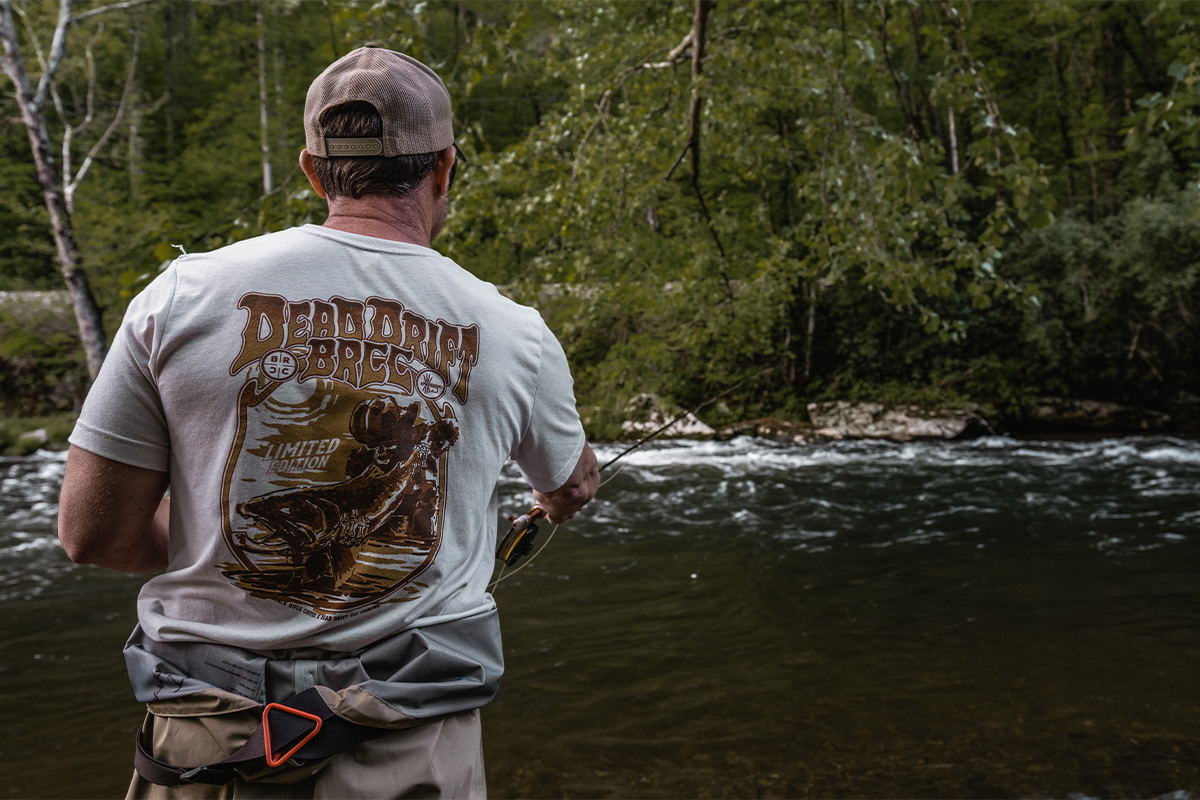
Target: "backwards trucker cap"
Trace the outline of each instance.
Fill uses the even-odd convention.
[[[323,157],[352,156],[392,156],[428,153],[442,150],[454,143],[450,97],[441,79],[428,67],[407,55],[370,45],[351,52],[333,63],[312,82],[307,95],[304,114],[306,145],[311,155]],[[378,111],[383,123],[383,135],[379,138],[326,138],[319,121],[325,109],[353,101],[368,102]]]

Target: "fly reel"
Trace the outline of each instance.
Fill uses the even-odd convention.
[[[529,555],[532,551],[534,540],[538,532],[537,520],[545,516],[545,511],[540,506],[534,505],[529,512],[513,520],[511,529],[502,539],[497,549],[496,557],[507,566],[513,566],[522,558]]]

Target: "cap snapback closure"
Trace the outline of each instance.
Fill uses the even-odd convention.
[[[381,139],[372,137],[362,138],[325,138],[327,156],[332,157],[359,156],[378,156],[383,154],[383,144]]]

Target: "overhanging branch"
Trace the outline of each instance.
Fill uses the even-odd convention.
[[[69,22],[72,24],[96,16],[114,11],[122,10],[162,2],[164,0],[127,0],[121,2],[90,9],[70,17]],[[216,6],[232,5],[231,0],[187,0],[193,3]]]
[[[71,21],[70,14],[71,0],[61,0],[59,17],[55,29],[46,66],[40,79],[33,98],[36,109],[40,112],[45,106],[45,102],[57,71],[64,57],[66,33]]]
[[[647,62],[640,65],[640,69],[658,69],[669,68],[686,60],[685,54],[688,48],[692,46],[694,39],[694,31],[689,31],[682,41],[675,48],[668,52],[666,59],[660,62]]]
[[[125,0],[127,1],[99,7],[71,16],[69,22],[74,23],[96,16],[113,11],[132,8],[157,2],[161,2],[161,0]]]
[[[116,113],[106,129],[89,150],[75,176],[71,178],[63,189],[69,210],[73,211],[73,197],[76,189],[88,172],[96,156],[122,122],[134,91],[136,74],[140,53],[141,26],[135,25],[131,57],[128,73]],[[90,116],[85,122],[91,122]]]

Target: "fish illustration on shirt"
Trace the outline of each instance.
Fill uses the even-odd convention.
[[[401,408],[392,397],[363,400],[351,415],[350,432],[362,445],[351,454],[346,465],[347,479],[336,483],[275,491],[237,504],[236,510],[262,533],[244,537],[244,549],[258,554],[287,557],[288,587],[340,591],[355,575],[364,546],[396,545],[406,543],[425,548],[433,544],[432,519],[437,507],[439,458],[458,440],[458,429],[450,419],[422,423],[417,403]]]

